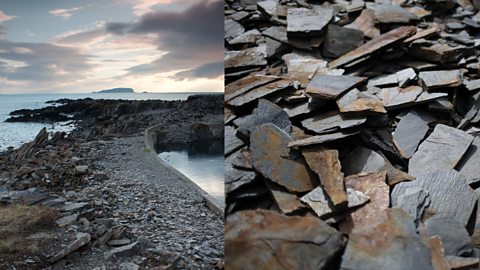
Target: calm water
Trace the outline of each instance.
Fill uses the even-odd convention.
[[[44,102],[51,100],[55,100],[63,98],[76,99],[86,98],[101,99],[115,99],[138,100],[156,99],[169,100],[184,100],[194,93],[124,93],[110,94],[106,93],[98,94],[89,94],[40,94],[18,95],[0,95],[0,151],[4,150],[11,145],[16,148],[27,142],[31,141],[43,127],[47,127],[49,131],[70,131],[74,126],[66,126],[65,123],[57,123],[54,125],[49,124],[27,123],[8,123],[4,122],[9,116],[8,114],[12,111],[20,109],[36,109],[51,105]]]
[[[168,149],[157,149],[159,157],[160,157],[194,182],[218,201],[221,207],[224,207],[225,203],[224,188],[224,149],[223,140],[219,141],[213,141],[186,145]]]

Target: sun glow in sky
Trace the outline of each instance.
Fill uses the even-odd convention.
[[[90,0],[1,0],[0,5],[0,93],[26,93],[69,92],[73,93],[88,92],[117,87],[132,87],[138,92],[198,92],[223,91],[223,1],[217,0],[110,0],[106,1]]]

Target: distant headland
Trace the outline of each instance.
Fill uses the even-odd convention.
[[[93,93],[135,93],[134,89],[130,88],[112,88],[114,89],[109,89],[103,90],[92,92]]]

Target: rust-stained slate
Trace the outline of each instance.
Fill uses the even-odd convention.
[[[271,82],[277,81],[281,79],[281,77],[274,76],[258,75],[250,75],[226,85],[225,88],[225,101],[228,101],[253,89],[253,88],[261,86]]]
[[[356,113],[360,112],[381,113],[386,113],[383,102],[377,97],[364,92],[360,92],[358,89],[354,88],[345,94],[336,101],[340,112],[345,113]]]
[[[225,263],[229,269],[293,269],[316,270],[325,268],[340,256],[339,252],[344,246],[343,236],[323,221],[315,217],[287,216],[278,214],[272,211],[258,210],[256,211],[242,211],[229,216],[226,221],[225,232]]]
[[[303,160],[299,159],[295,160],[283,157],[288,151],[287,144],[294,140],[284,131],[272,124],[264,124],[253,130],[250,137],[250,144],[253,167],[266,178],[284,187],[293,192],[304,192],[312,190],[318,184],[316,179],[308,169]]]
[[[319,134],[332,132],[345,129],[356,127],[361,125],[366,122],[366,116],[354,116],[348,117],[342,115],[336,111],[332,111],[323,114],[314,116],[311,118],[306,119],[301,122],[303,127]]]
[[[237,96],[226,101],[226,104],[236,107],[242,106],[265,96],[276,92],[290,88],[293,86],[293,82],[290,80],[281,79],[283,80],[275,81],[256,87],[248,91],[243,94]]]
[[[309,84],[307,85],[306,92],[313,96],[320,97],[326,99],[336,99],[340,95],[365,81],[367,79],[364,77],[348,76],[322,75],[318,75],[313,77]]]
[[[340,67],[355,61],[394,44],[416,33],[416,27],[412,26],[403,26],[390,31],[375,38],[374,38],[362,46],[344,55],[329,63],[329,67],[332,68]]]

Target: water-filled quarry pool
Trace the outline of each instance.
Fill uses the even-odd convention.
[[[156,149],[159,157],[173,167],[190,179],[194,182],[214,198],[222,207],[225,205],[224,184],[224,144],[223,140],[206,140],[184,145],[164,146]]]

